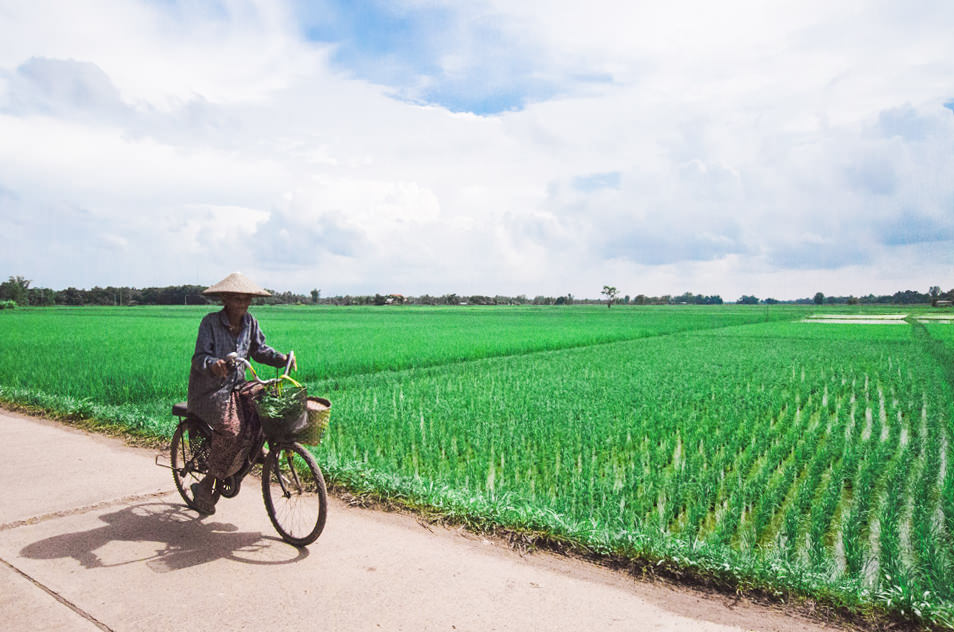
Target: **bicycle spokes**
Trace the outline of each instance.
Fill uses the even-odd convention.
[[[195,508],[191,487],[195,483],[200,481],[208,472],[208,458],[211,447],[211,441],[207,432],[197,423],[191,420],[187,420],[180,423],[173,435],[170,454],[172,472],[177,489],[188,506]],[[218,492],[213,490],[213,496],[218,497]]]
[[[275,528],[287,542],[300,546],[311,543],[320,533],[324,526],[327,504],[327,496],[323,478],[313,456],[298,444],[288,444],[272,450],[263,469],[262,489],[267,511]]]
[[[279,477],[279,483],[284,497],[288,498],[293,494],[300,494],[304,491],[301,479],[298,474],[294,460],[294,454],[290,451],[285,451],[284,455],[286,461],[287,469],[281,470]]]

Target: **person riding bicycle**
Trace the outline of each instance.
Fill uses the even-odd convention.
[[[213,491],[216,479],[225,479],[241,467],[259,423],[254,403],[263,389],[259,385],[245,383],[243,365],[227,361],[226,356],[233,352],[245,360],[249,357],[263,364],[279,367],[286,365],[288,357],[265,344],[265,338],[256,319],[247,310],[254,296],[271,296],[268,292],[237,271],[203,291],[204,295],[216,297],[223,303],[223,310],[205,315],[200,324],[190,370],[187,404],[188,412],[206,422],[213,430],[207,477],[191,486],[196,506],[204,515],[216,512]]]

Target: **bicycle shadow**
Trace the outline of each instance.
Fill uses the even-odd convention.
[[[98,516],[106,525],[89,530],[57,535],[29,544],[20,551],[21,556],[34,559],[73,558],[86,569],[115,567],[129,564],[142,563],[157,573],[179,570],[225,558],[249,564],[285,564],[297,562],[308,556],[308,549],[288,545],[280,539],[255,532],[239,532],[235,525],[197,517],[195,513],[182,505],[163,503],[143,503]],[[143,557],[143,547],[122,544],[156,543],[149,553]]]

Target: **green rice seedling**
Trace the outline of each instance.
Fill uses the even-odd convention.
[[[949,581],[954,488],[948,468],[952,458],[952,388],[939,353],[908,325],[881,327],[752,320],[755,312],[729,306],[724,310],[574,308],[553,309],[491,308],[253,308],[274,347],[297,350],[308,391],[334,401],[335,420],[314,452],[330,480],[353,491],[436,511],[469,526],[531,529],[590,551],[637,557],[735,582],[860,604],[882,603],[868,589],[888,591],[903,576],[907,592],[929,590],[932,612],[941,612],[951,602],[939,585]],[[70,410],[163,436],[172,430],[169,404],[183,399],[197,322],[209,308],[129,308],[116,310],[16,310],[0,320],[0,399]]]

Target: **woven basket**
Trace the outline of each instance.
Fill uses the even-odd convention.
[[[304,427],[296,431],[293,439],[303,444],[314,445],[319,444],[325,429],[329,423],[331,403],[328,399],[317,397],[307,397],[306,410],[307,422]]]

